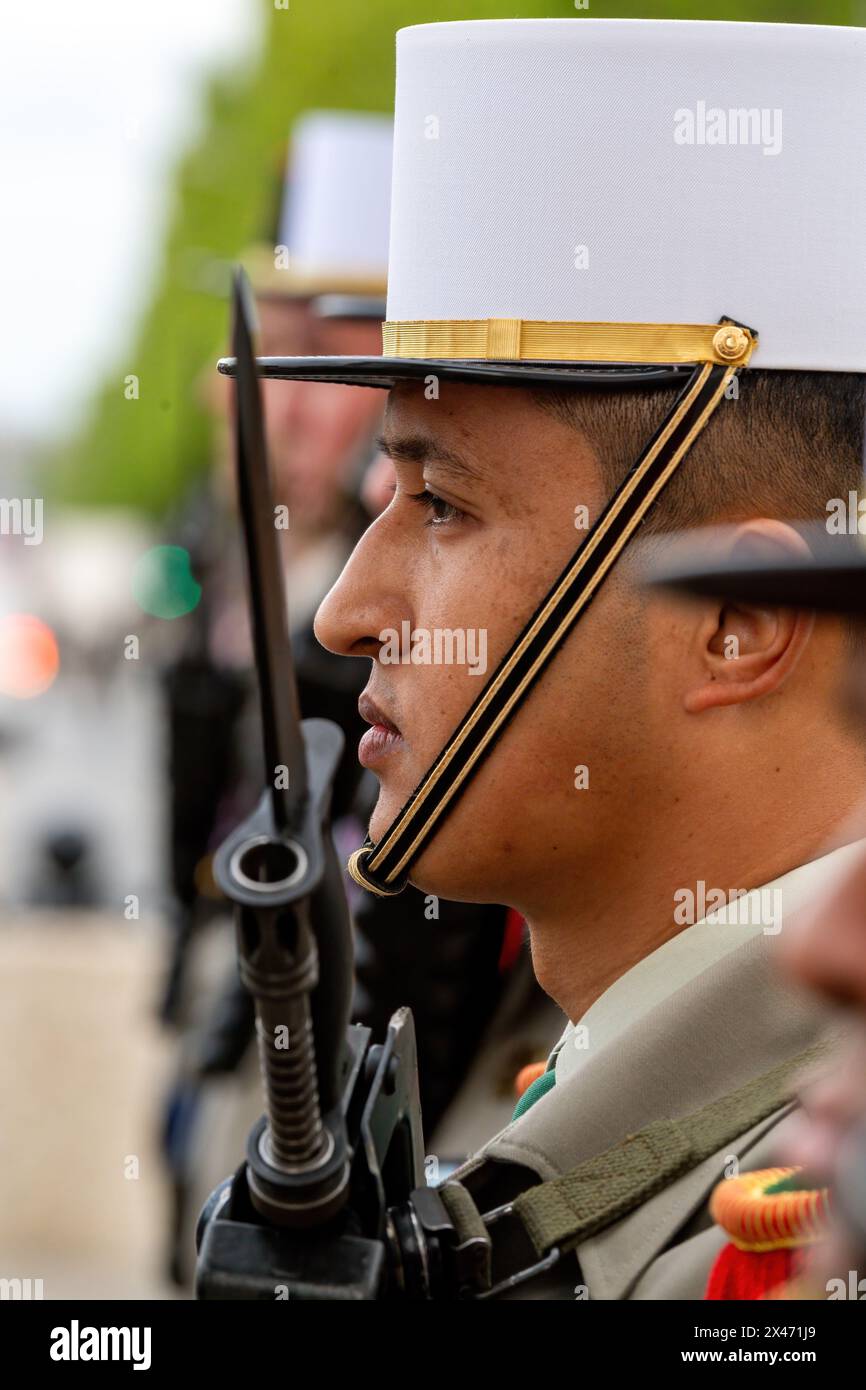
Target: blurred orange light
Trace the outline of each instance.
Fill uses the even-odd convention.
[[[26,614],[13,614],[0,618],[0,693],[23,700],[39,695],[49,688],[58,673],[60,663],[58,646],[52,630],[39,618]]]

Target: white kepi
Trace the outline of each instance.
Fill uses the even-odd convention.
[[[716,355],[713,342],[722,315],[758,330],[754,367],[866,371],[866,162],[866,30],[843,27],[688,21],[575,18],[475,21],[420,25],[398,32],[388,311],[378,385],[420,374],[414,364],[451,362],[450,375],[498,379],[537,373],[540,364],[644,368],[649,373]],[[346,217],[305,214],[299,257],[311,265],[337,260],[330,238],[346,234]],[[314,375],[343,380],[372,379],[365,363],[323,358]],[[270,375],[314,374],[308,363],[270,362]]]
[[[370,113],[339,111],[313,111],[303,116],[293,128],[276,241],[273,246],[256,246],[242,257],[258,294],[305,296],[332,294],[384,296],[387,279],[391,179],[393,152],[393,123],[390,117]]]

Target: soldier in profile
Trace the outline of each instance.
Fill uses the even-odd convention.
[[[399,34],[388,310],[382,359],[271,360],[270,375],[389,388],[382,447],[396,465],[396,496],[364,536],[318,613],[317,636],[328,649],[372,662],[360,709],[370,724],[359,754],[380,782],[367,842],[351,861],[357,882],[386,897],[410,882],[427,894],[508,904],[528,920],[535,975],[570,1023],[512,1119],[456,1175],[481,1212],[522,1195],[532,1213],[534,1264],[516,1219],[496,1232],[497,1260],[530,1296],[699,1299],[725,1236],[711,1223],[706,1200],[729,1162],[760,1167],[794,1101],[796,1074],[833,1031],[832,1012],[781,985],[770,960],[771,939],[857,855],[846,820],[861,795],[866,759],[861,741],[832,700],[848,641],[842,622],[814,625],[808,614],[707,599],[688,609],[639,588],[631,543],[638,534],[663,551],[672,534],[705,521],[730,523],[733,547],[754,536],[785,553],[803,545],[788,517],[822,516],[827,495],[844,495],[859,476],[866,365],[862,85],[866,48],[862,30],[786,25],[580,19],[497,21],[419,26]],[[382,663],[383,631],[485,628],[490,672],[484,684],[454,665]],[[759,115],[736,126],[736,142],[684,140],[682,112],[696,103]],[[721,906],[687,925],[674,917],[685,891]],[[595,1195],[589,1205],[571,1201],[565,1176],[575,1171]]]

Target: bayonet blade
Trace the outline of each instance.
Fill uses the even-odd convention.
[[[284,576],[266,450],[263,413],[254,346],[254,311],[250,288],[244,272],[238,268],[234,277],[232,343],[236,364],[236,452],[238,499],[246,552],[253,642],[259,689],[266,774],[277,828],[287,830],[299,826],[307,796],[307,769],[289,635]]]

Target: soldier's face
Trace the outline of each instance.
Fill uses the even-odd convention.
[[[580,434],[548,415],[523,390],[443,384],[440,400],[427,400],[423,388],[401,387],[390,394],[382,446],[396,464],[396,490],[390,504],[365,534],[317,616],[319,641],[336,652],[372,657],[372,673],[360,706],[373,727],[361,743],[360,757],[378,776],[381,792],[369,827],[374,841],[385,831],[585,534],[606,499],[594,456]],[[666,613],[666,636],[675,640],[673,611],[641,594],[628,563],[620,563],[414,868],[412,880],[427,891],[457,898],[505,901],[525,910],[537,890],[553,891],[564,868],[570,881],[583,863],[595,878],[599,854],[610,864],[613,844],[628,858],[629,835],[639,833],[648,798],[658,795],[659,734],[670,764],[670,748],[645,695],[649,643],[645,614],[651,603]]]
[[[277,499],[289,504],[293,531],[318,532],[333,523],[343,502],[358,454],[374,432],[382,411],[382,392],[336,385],[323,387],[315,382],[261,380],[269,458],[272,465]],[[261,350],[264,356],[290,356],[375,353],[381,349],[381,330],[376,323],[317,320],[305,300],[262,300],[259,306]]]

